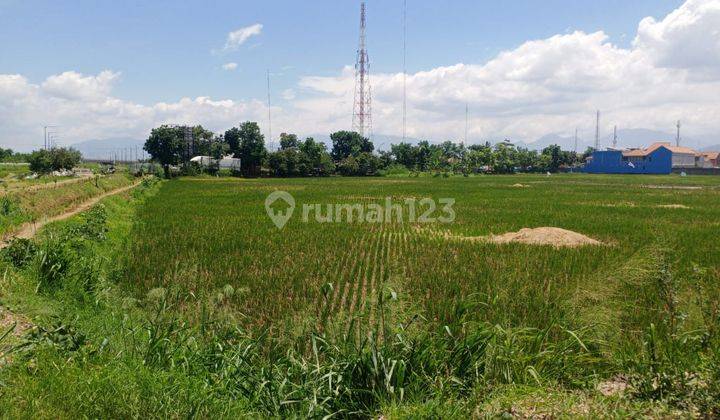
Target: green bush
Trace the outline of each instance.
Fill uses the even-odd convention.
[[[4,249],[2,249],[2,255],[5,260],[18,268],[23,268],[30,262],[31,262],[37,252],[37,246],[31,240],[24,238],[12,238]]]
[[[52,237],[45,240],[41,245],[37,253],[35,260],[34,271],[37,282],[36,291],[40,293],[51,293],[61,288],[65,279],[70,271],[73,257],[68,247],[61,241]]]
[[[71,170],[80,163],[82,156],[80,152],[71,148],[53,148],[48,150],[46,149],[33,151],[28,158],[29,166],[31,171],[41,174],[47,174],[54,171],[65,170]]]

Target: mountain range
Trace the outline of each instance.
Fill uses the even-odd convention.
[[[111,159],[114,154],[124,154],[133,158],[136,152],[140,157],[145,139],[120,138],[88,140],[71,145],[81,152],[86,159]],[[624,148],[636,148],[645,147],[655,142],[662,141],[675,143],[675,134],[649,129],[637,128],[633,129],[621,129],[617,131],[617,147]],[[541,150],[550,145],[557,144],[564,150],[575,150],[575,137],[554,133],[543,136],[533,141],[512,140],[516,146],[537,150]],[[720,135],[705,135],[707,136],[681,137],[681,145],[704,151],[720,151]],[[378,134],[371,136],[376,150],[389,150],[391,145],[401,143],[402,136]],[[580,136],[577,141],[577,151],[581,152],[595,145],[594,137]],[[312,137],[316,140],[324,143],[330,148],[332,144],[329,134],[316,134],[308,136],[301,136],[299,138]],[[601,149],[611,146],[613,142],[613,134],[600,136],[599,143]],[[406,143],[417,144],[420,140],[416,138],[406,138]],[[490,143],[497,143],[505,139],[491,139]],[[485,141],[470,140],[468,144],[480,143]],[[269,148],[276,148],[278,142],[274,142]],[[441,141],[428,140],[432,143],[440,143]]]

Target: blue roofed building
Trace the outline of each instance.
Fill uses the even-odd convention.
[[[591,173],[618,174],[668,174],[672,172],[674,154],[670,146],[663,143],[656,143],[646,149],[639,149],[622,151],[618,150],[595,151],[588,160],[582,172]]]

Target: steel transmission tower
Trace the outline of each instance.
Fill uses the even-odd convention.
[[[352,128],[362,136],[370,136],[372,131],[371,104],[371,91],[369,77],[369,63],[366,45],[366,10],[365,3],[363,0],[361,9],[359,43],[355,68],[355,83]]]

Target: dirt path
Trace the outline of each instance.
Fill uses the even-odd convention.
[[[30,239],[44,226],[50,223],[66,219],[87,210],[97,203],[101,200],[109,196],[124,192],[135,187],[140,184],[141,180],[133,184],[108,191],[92,198],[84,202],[72,209],[61,214],[46,218],[36,222],[29,222],[20,226],[18,230],[8,234],[8,236],[13,237]],[[8,243],[6,240],[0,241],[0,249],[6,247]]]

